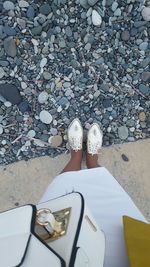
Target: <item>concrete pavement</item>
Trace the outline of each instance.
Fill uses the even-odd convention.
[[[43,157],[30,160],[27,162],[23,161],[10,165],[4,167],[0,167],[0,209],[1,211],[26,203],[36,203],[39,199],[49,183],[50,183],[55,176],[59,174],[69,159],[69,155],[64,154],[54,159],[47,157]],[[99,160],[100,164],[105,167],[110,171],[132,198],[136,204],[148,220],[150,221],[150,139],[119,145],[115,145],[108,148],[103,148]],[[125,161],[121,158],[123,153],[130,161]],[[85,163],[83,163],[83,168],[85,167]]]

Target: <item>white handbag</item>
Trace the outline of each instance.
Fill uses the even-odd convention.
[[[41,203],[36,206],[32,205],[27,205],[6,211],[0,214],[0,267],[15,267],[19,266],[26,267],[95,267],[102,267],[104,262],[105,240],[103,232],[99,228],[93,217],[85,204],[83,196],[79,193],[74,192],[55,199],[50,200],[47,202]]]

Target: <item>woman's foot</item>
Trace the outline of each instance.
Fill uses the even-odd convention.
[[[87,146],[86,163],[88,168],[94,168],[99,167],[98,160],[98,155],[100,152],[102,146],[102,142],[103,136],[102,132],[98,124],[96,123],[94,123],[90,128],[88,133]]]
[[[75,171],[79,170],[81,169],[82,155],[83,149],[82,151],[83,141],[83,129],[81,123],[79,119],[74,119],[70,125],[68,129],[68,141],[71,151],[71,158],[70,160],[62,172]]]

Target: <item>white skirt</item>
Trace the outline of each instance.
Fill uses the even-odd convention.
[[[123,227],[122,216],[127,215],[146,222],[146,220],[128,195],[123,189],[120,185],[110,173],[103,167],[93,169],[89,169],[73,172],[69,172],[63,173],[56,177],[47,189],[40,202],[43,202],[60,196],[73,191],[81,192],[83,195],[87,204],[96,220],[100,228],[104,231],[106,240],[106,244],[105,257],[104,267],[129,267],[129,264],[126,252],[123,231]]]

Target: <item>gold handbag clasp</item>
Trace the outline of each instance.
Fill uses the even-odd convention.
[[[45,241],[53,241],[57,239],[58,239],[66,234],[69,222],[71,210],[71,208],[68,208],[58,211],[51,213],[53,212],[49,209],[47,208],[44,208],[37,210],[36,219],[36,225],[35,230],[38,235]]]

